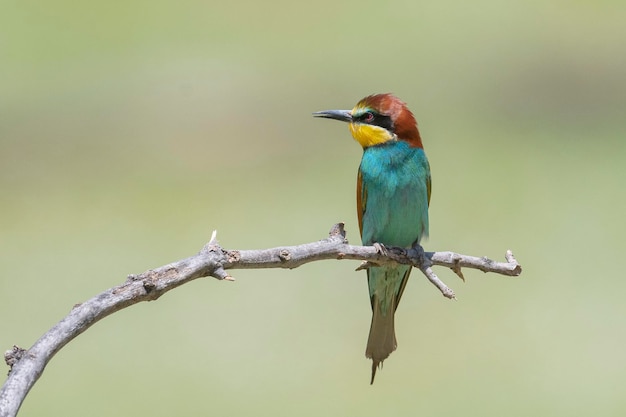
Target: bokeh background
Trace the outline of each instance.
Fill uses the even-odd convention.
[[[351,108],[358,99],[373,92],[393,92],[408,102],[418,119],[433,174],[430,239],[424,243],[427,250],[448,250],[500,259],[510,247],[525,268],[521,278],[508,278],[467,270],[465,284],[444,268],[437,272],[457,292],[458,302],[448,301],[417,272],[412,276],[397,314],[398,350],[387,360],[373,387],[369,385],[370,362],[363,356],[371,316],[364,273],[355,273],[356,261],[318,262],[293,270],[234,271],[235,284],[201,278],[153,302],[134,306],[104,319],[57,354],[24,403],[20,415],[107,416],[111,415],[440,416],[614,416],[626,414],[626,280],[623,273],[626,152],[626,3],[619,1],[313,1],[176,1],[85,2],[2,1],[0,27],[0,348],[29,347],[77,303],[124,281],[126,276],[197,253],[215,228],[225,248],[250,249],[302,243],[322,239],[335,221],[345,221],[351,243],[359,243],[354,200],[355,175],[361,152],[343,124],[311,118],[310,112],[331,108]]]

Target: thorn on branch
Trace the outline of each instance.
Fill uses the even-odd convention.
[[[211,257],[211,267],[208,268],[205,276],[211,276],[219,280],[232,281],[236,280],[229,274],[225,270],[222,262],[235,263],[240,260],[241,256],[239,251],[226,251],[220,246],[217,240],[217,230],[214,230],[208,243],[204,245],[199,254],[205,256]]]
[[[344,243],[348,243],[346,239],[346,236],[345,225],[342,221],[332,226],[329,232],[329,236],[330,238],[339,237],[343,239]]]
[[[236,280],[226,272],[222,265],[218,265],[218,267],[213,271],[211,275],[219,280],[234,281]]]
[[[201,249],[200,253],[205,254],[207,254],[211,252],[216,252],[220,253],[223,251],[218,242],[216,237],[217,235],[217,230],[214,230],[211,235],[209,242],[205,244],[203,248]]]
[[[368,261],[362,261],[360,265],[355,269],[355,271],[359,271],[368,269],[371,267],[379,266],[376,263]]]
[[[459,256],[454,256],[453,259],[454,264],[451,268],[452,271],[461,279],[465,282],[465,279],[463,274],[462,271],[460,263],[461,260]]]
[[[213,230],[211,237],[209,241],[209,244],[217,245],[218,243],[216,238],[217,236],[217,230]]]

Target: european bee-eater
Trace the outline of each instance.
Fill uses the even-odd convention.
[[[357,178],[357,213],[363,245],[379,244],[400,247],[412,247],[428,234],[428,212],[431,190],[431,178],[429,164],[425,154],[415,118],[404,102],[390,94],[376,94],[364,98],[351,110],[331,110],[316,112],[314,116],[347,122],[352,136],[364,148]],[[373,383],[377,369],[397,346],[394,327],[394,315],[411,272],[411,266],[399,265],[370,267],[366,270],[372,311],[372,320],[366,350],[366,357],[372,359],[371,383]]]

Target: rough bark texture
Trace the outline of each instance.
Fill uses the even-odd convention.
[[[429,280],[448,298],[455,299],[454,292],[435,275],[431,268],[432,264],[449,267],[463,279],[461,268],[471,268],[511,276],[521,275],[521,268],[509,250],[505,254],[506,262],[496,262],[487,258],[475,257],[448,252],[426,252],[419,246],[410,249],[388,248],[378,245],[367,247],[349,245],[345,237],[344,225],[340,223],[333,226],[327,238],[317,242],[262,250],[225,250],[218,245],[215,234],[197,255],[128,277],[125,283],[109,289],[80,304],[75,305],[68,315],[42,336],[31,348],[26,350],[16,346],[5,353],[5,361],[10,367],[9,375],[0,392],[0,417],[15,417],[25,397],[43,372],[47,364],[56,353],[74,338],[108,315],[139,302],[155,300],[168,291],[197,278],[211,276],[221,280],[233,280],[227,269],[295,268],[309,262],[332,259],[349,259],[365,261],[356,269],[364,269],[370,266],[393,262],[411,265],[420,269]]]

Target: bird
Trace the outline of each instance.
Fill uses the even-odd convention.
[[[422,238],[427,237],[429,232],[429,220],[428,213],[431,191],[431,179],[430,166],[425,153],[415,117],[404,102],[391,93],[370,95],[360,100],[352,110],[328,110],[316,112],[312,116],[347,122],[352,136],[362,147],[363,152],[357,175],[356,197],[358,222],[363,245],[372,245],[384,252],[386,246],[409,248],[419,244]],[[374,382],[377,370],[397,347],[394,322],[394,316],[412,269],[410,265],[391,264],[382,266],[368,266],[367,277],[372,316],[365,356],[372,360],[371,378],[370,385]]]

